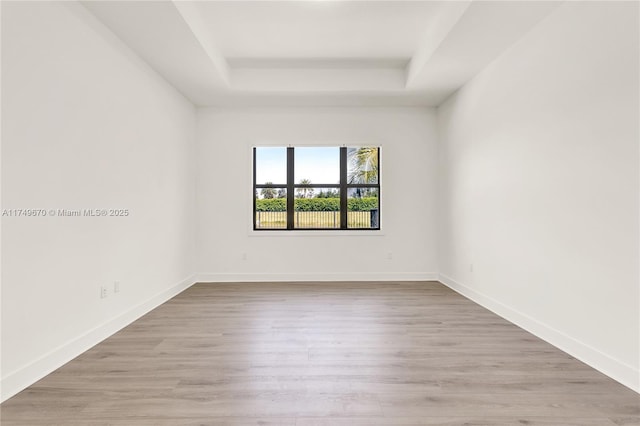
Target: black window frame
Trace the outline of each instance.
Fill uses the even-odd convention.
[[[283,184],[257,184],[257,164],[256,160],[258,147],[254,145],[253,150],[253,226],[253,231],[379,231],[381,220],[381,190],[380,155],[381,147],[377,145],[377,162],[378,166],[377,183],[373,184],[355,183],[348,183],[348,149],[353,147],[339,146],[340,158],[340,182],[336,184],[316,184],[304,185],[295,183],[295,147],[290,146],[286,147],[287,159],[287,182]],[[338,189],[340,196],[340,228],[295,228],[295,191],[299,188],[311,188]],[[287,221],[287,228],[256,228],[257,217],[256,204],[258,191],[265,188],[280,189],[286,189]],[[348,228],[348,190],[353,188],[368,188],[377,189],[378,206],[377,219],[377,227],[361,228]],[[300,146],[297,148],[307,148],[307,146]]]

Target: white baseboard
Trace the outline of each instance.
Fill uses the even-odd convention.
[[[315,272],[311,273],[202,273],[197,275],[196,282],[274,282],[281,281],[285,282],[338,281],[429,281],[438,279],[438,273],[418,272],[362,272],[358,273],[346,272]]]
[[[445,275],[439,273],[439,281],[456,292],[473,301],[547,342],[633,390],[640,393],[640,371],[632,366],[618,360],[538,320],[511,308],[496,300],[460,283]]]
[[[155,308],[191,286],[195,283],[195,276],[192,275],[121,314],[89,330],[85,333],[52,350],[34,361],[2,378],[0,382],[0,401],[4,401],[31,385],[84,352],[112,335]]]
[[[88,331],[82,335],[53,350],[18,370],[7,375],[0,380],[0,401],[4,401],[37,381],[123,328],[150,311],[191,286],[196,282],[215,282],[332,281],[424,281],[437,280],[455,291],[564,351],[640,394],[640,371],[529,316],[515,310],[442,274],[430,273],[364,273],[307,273],[303,274],[225,273],[206,273],[189,277],[114,318]]]

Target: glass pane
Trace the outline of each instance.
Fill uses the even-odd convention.
[[[347,227],[353,229],[378,229],[380,225],[378,188],[349,188],[347,198]]]
[[[287,216],[286,189],[282,188],[261,188],[256,190],[256,200],[255,229],[286,229],[287,225]]]
[[[338,147],[305,147],[301,148],[295,147],[295,184],[338,184],[340,177],[340,155]]]
[[[377,184],[379,177],[378,168],[379,148],[375,147],[349,147],[347,150],[347,176],[349,184]]]
[[[256,147],[256,184],[266,184],[270,183],[277,184],[286,184],[287,166],[287,147]]]
[[[338,188],[324,188],[302,187],[296,189],[294,204],[295,208],[294,217],[294,227],[298,229],[335,229],[340,228],[340,197]]]

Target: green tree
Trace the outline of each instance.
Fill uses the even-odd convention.
[[[328,189],[326,193],[326,198],[339,198],[339,191],[337,190]]]
[[[305,187],[300,187],[296,189],[296,191],[298,198],[309,198],[313,197],[314,189],[309,187],[311,185],[311,181],[308,179],[301,179],[300,183],[298,184],[303,185],[305,185]]]
[[[260,192],[261,196],[265,199],[271,199],[275,198],[276,194],[276,189],[274,188],[262,188]],[[268,185],[272,185],[272,182],[267,182],[264,184]]]

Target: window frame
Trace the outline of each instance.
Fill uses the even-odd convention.
[[[280,146],[286,149],[287,182],[283,184],[257,184],[257,149],[262,146],[252,146],[253,166],[252,188],[253,208],[253,222],[252,227],[253,231],[273,231],[277,232],[284,231],[365,231],[381,231],[381,187],[380,146],[370,146],[377,148],[377,162],[378,166],[377,183],[373,184],[358,183],[352,184],[348,183],[348,148],[354,148],[346,145],[338,146],[321,146],[325,147],[339,147],[339,166],[340,182],[336,184],[328,184],[324,183],[305,185],[295,183],[295,146]],[[340,228],[295,228],[295,191],[299,188],[339,189],[340,197]],[[262,188],[286,189],[287,221],[285,228],[260,228],[256,226],[257,219],[256,202],[258,198],[256,194]],[[378,202],[377,227],[361,228],[348,228],[348,195],[349,189],[368,188],[376,189]],[[298,148],[307,148],[310,146],[298,146]]]

